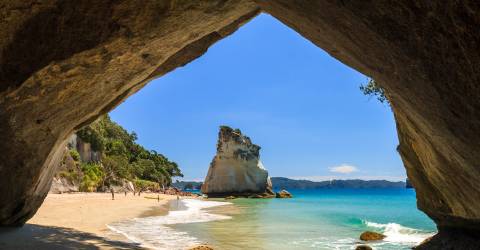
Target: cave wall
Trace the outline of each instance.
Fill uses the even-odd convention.
[[[228,35],[259,12],[257,5],[249,1],[119,1],[98,1],[94,0],[64,1],[49,0],[45,1],[0,1],[0,95],[0,173],[0,225],[21,225],[33,215],[47,194],[56,163],[60,160],[66,139],[74,131],[91,122],[100,115],[109,111],[152,79],[187,63],[204,53],[211,44]]]
[[[400,142],[399,151],[405,164],[409,178],[416,189],[419,208],[433,218],[441,230],[480,230],[480,87],[480,26],[479,3],[472,1],[354,1],[344,0],[306,1],[296,0],[246,1],[61,1],[50,0],[46,1],[0,1],[0,95],[0,182],[0,225],[22,224],[34,213],[43,200],[50,184],[54,164],[67,136],[77,129],[112,109],[151,80],[187,63],[201,55],[211,44],[235,31],[239,26],[258,14],[260,7],[344,63],[374,78],[386,89],[395,115]]]
[[[417,192],[418,207],[433,219],[441,230],[458,228],[480,230],[480,40],[480,7],[478,2],[460,1],[308,1],[276,0],[272,1],[257,1],[262,8],[344,63],[375,79],[386,90],[395,116],[400,143],[398,149],[406,168],[408,176]]]

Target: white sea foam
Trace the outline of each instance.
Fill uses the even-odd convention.
[[[194,199],[186,199],[180,201],[185,205],[186,210],[169,211],[168,215],[162,216],[139,218],[113,223],[107,226],[110,230],[123,235],[133,242],[140,244],[144,247],[155,249],[186,249],[194,245],[203,243],[194,237],[187,234],[189,233],[176,230],[166,225],[205,222],[219,220],[230,219],[231,217],[223,215],[212,214],[203,210],[206,208],[231,204],[227,202],[205,201]]]
[[[374,228],[381,229],[383,234],[387,237],[383,241],[398,243],[416,244],[420,243],[427,238],[433,235],[433,233],[428,233],[417,229],[406,227],[396,223],[392,223],[382,224],[368,221],[364,221],[365,225],[369,227]]]

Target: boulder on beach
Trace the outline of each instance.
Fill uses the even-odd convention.
[[[209,168],[208,173],[200,190],[209,197],[225,197],[229,196],[244,197],[254,196],[269,197],[274,197],[272,186],[268,173],[260,161],[260,146],[253,144],[248,136],[243,135],[239,129],[233,129],[227,126],[221,126],[220,128],[216,154],[211,163]]]
[[[287,190],[281,190],[280,192],[276,192],[276,198],[292,198],[291,192],[290,194]]]
[[[360,240],[367,241],[374,241],[383,240],[386,236],[380,233],[369,231],[364,231],[360,236]]]
[[[355,250],[372,250],[372,248],[370,246],[366,245],[359,245],[357,246],[356,246]]]

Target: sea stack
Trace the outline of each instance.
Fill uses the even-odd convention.
[[[260,146],[253,144],[248,136],[243,135],[239,129],[233,129],[227,126],[221,126],[220,128],[216,154],[211,163],[209,168],[208,173],[202,186],[201,191],[209,197],[225,197],[229,196],[252,197],[274,197],[272,190],[272,185],[267,171],[261,163],[259,154]]]

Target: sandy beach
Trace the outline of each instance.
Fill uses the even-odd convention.
[[[0,235],[0,249],[130,249],[141,248],[137,245],[129,241],[121,235],[115,233],[107,228],[107,224],[115,222],[134,218],[166,214],[168,210],[166,205],[169,200],[176,199],[176,196],[160,194],[160,201],[156,200],[157,194],[144,193],[140,196],[134,196],[129,192],[126,197],[123,193],[117,193],[112,201],[110,193],[76,193],[74,194],[49,194],[35,216],[27,222],[25,226],[20,228],[4,229]]]

